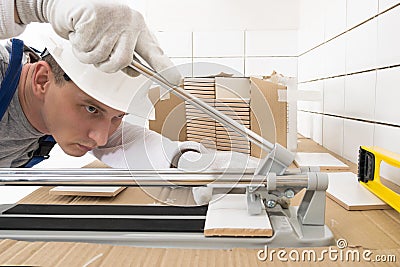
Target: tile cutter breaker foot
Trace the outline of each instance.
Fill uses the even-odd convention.
[[[333,243],[333,234],[325,224],[325,194],[328,184],[327,174],[319,172],[318,168],[305,168],[289,171],[288,166],[294,161],[294,155],[281,145],[271,143],[247,128],[187,92],[180,87],[171,84],[159,74],[137,62],[133,60],[129,67],[152,80],[210,116],[212,118],[242,135],[250,141],[269,153],[261,162],[258,168],[252,172],[248,170],[234,170],[221,172],[207,171],[200,173],[185,172],[174,170],[158,170],[154,171],[134,170],[124,170],[68,169],[49,170],[29,169],[0,169],[0,185],[83,185],[158,186],[162,186],[174,184],[188,186],[208,186],[222,188],[241,188],[246,190],[248,214],[253,215],[259,214],[265,209],[270,217],[274,232],[273,237],[261,240],[276,246],[290,246],[294,247],[309,246],[327,246]],[[293,207],[289,205],[289,201],[299,190],[306,188],[305,194],[299,207]]]

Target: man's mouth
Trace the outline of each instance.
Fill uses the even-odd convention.
[[[78,143],[78,147],[82,150],[87,152],[92,150],[95,148],[92,146],[87,146],[79,144]]]

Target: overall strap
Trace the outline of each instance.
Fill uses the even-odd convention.
[[[34,151],[33,157],[31,158],[29,162],[22,166],[22,167],[26,168],[30,168],[35,165],[43,161],[44,160],[49,158],[49,153],[56,143],[54,139],[51,135],[47,135],[42,137],[39,139],[39,147],[38,149]]]
[[[18,86],[21,72],[22,68],[22,60],[24,45],[23,41],[14,38],[12,41],[12,50],[10,54],[10,61],[3,80],[0,87],[0,120],[2,119],[11,101]]]

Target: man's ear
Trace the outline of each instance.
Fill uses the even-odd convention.
[[[36,96],[40,97],[44,96],[44,95],[50,84],[52,75],[51,67],[50,66],[47,62],[43,61],[38,61],[40,62],[35,63],[35,67],[34,72],[32,76],[32,87],[33,91]]]

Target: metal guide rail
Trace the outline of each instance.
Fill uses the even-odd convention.
[[[263,186],[267,181],[267,176],[261,175],[256,175],[250,170],[209,171],[197,172],[187,172],[172,169],[158,170],[134,170],[134,171],[123,169],[100,169],[96,168],[92,169],[37,169],[3,168],[0,171],[0,185],[71,185],[116,186],[138,186],[142,185],[151,186],[177,185],[198,186],[206,185],[211,183],[216,186],[220,184],[229,184],[238,183],[238,188],[243,184],[257,186]],[[308,178],[307,174],[296,172],[287,172],[286,175],[277,176],[275,184],[279,187],[291,186],[305,188],[308,184]]]

